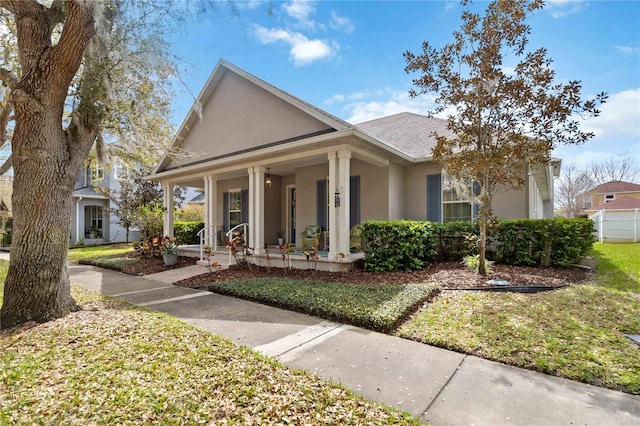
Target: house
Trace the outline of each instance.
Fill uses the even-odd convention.
[[[224,60],[220,60],[198,97],[196,105],[184,120],[169,151],[160,161],[150,179],[163,183],[166,207],[172,205],[171,193],[174,185],[184,185],[202,190],[204,194],[206,242],[212,245],[220,240],[220,235],[241,224],[248,228],[248,242],[259,259],[266,246],[275,245],[279,232],[289,242],[302,249],[301,233],[310,225],[320,226],[323,232],[319,242],[329,262],[357,257],[350,254],[350,230],[354,225],[371,219],[380,220],[408,219],[437,221],[472,220],[474,210],[471,200],[457,195],[440,165],[432,161],[431,148],[436,144],[431,132],[446,130],[446,121],[411,113],[402,113],[355,125],[334,116],[256,77]],[[553,165],[528,168],[525,189],[518,191],[506,190],[495,197],[492,203],[493,212],[500,218],[540,218],[553,216],[553,178],[559,174],[559,162]],[[173,228],[173,209],[166,209],[164,232],[171,235]]]
[[[640,184],[630,182],[618,181],[610,181],[599,185],[592,189],[578,196],[577,203],[581,208],[582,216],[592,216],[596,211],[605,210],[633,209],[640,206]]]
[[[70,240],[71,244],[100,244],[106,242],[125,242],[127,231],[117,223],[117,218],[109,211],[114,207],[114,203],[109,199],[107,190],[117,190],[119,186],[119,167],[114,167],[108,171],[94,163],[92,163],[84,167],[77,180],[73,191],[74,207],[72,213],[72,226]],[[140,233],[134,229],[129,231],[129,241],[135,241],[141,239]]]
[[[630,242],[640,242],[640,185],[635,183],[619,181],[611,181],[597,186],[591,190],[586,192],[580,196],[578,202],[582,205],[584,214],[594,221],[597,240],[601,242],[619,242],[623,243]]]

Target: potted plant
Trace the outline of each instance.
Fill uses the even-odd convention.
[[[164,263],[167,266],[171,266],[177,264],[177,245],[172,241],[168,241],[163,244],[161,251]]]
[[[284,245],[283,231],[278,231],[276,234],[277,234],[277,239],[279,248],[280,247]]]

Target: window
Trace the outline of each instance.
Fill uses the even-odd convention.
[[[592,197],[584,197],[583,200],[583,207],[584,209],[588,209],[592,207]]]
[[[103,179],[103,170],[98,165],[92,164],[85,168],[85,172],[86,186],[90,186],[95,182]]]
[[[235,190],[229,191],[229,221],[230,229],[242,223],[242,203],[241,190]]]
[[[89,238],[102,238],[103,234],[103,210],[101,206],[89,206],[89,221],[90,225],[89,234]]]
[[[455,182],[447,175],[443,173],[442,180],[442,196],[443,222],[462,221],[470,221],[473,219],[472,214],[472,202],[471,197],[472,189],[472,185],[470,180],[465,183],[462,188],[456,188]]]
[[[604,199],[606,204],[607,201],[608,202],[615,200],[615,194],[605,194]]]

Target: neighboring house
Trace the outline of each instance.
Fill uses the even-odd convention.
[[[205,198],[204,193],[199,193],[191,199],[187,204],[200,205],[204,205]]]
[[[109,172],[94,164],[93,164],[84,168],[77,179],[73,193],[74,207],[72,214],[72,226],[70,240],[72,244],[82,243],[87,244],[99,244],[105,242],[124,242],[126,238],[126,230],[117,223],[117,218],[110,213],[110,209],[114,207],[113,203],[102,189],[116,190],[120,187],[118,177],[119,167],[114,167]],[[129,230],[129,241],[138,241],[142,237],[137,230]]]
[[[591,216],[597,211],[603,210],[626,209],[632,209],[640,206],[640,184],[621,181],[610,181],[597,186],[577,197],[577,203],[581,208],[582,216]]]
[[[243,223],[248,223],[248,242],[258,256],[266,245],[275,244],[279,233],[283,232],[286,240],[302,248],[301,232],[308,226],[319,225],[324,232],[320,247],[328,250],[328,259],[349,258],[351,226],[371,219],[382,220],[408,219],[437,221],[472,220],[475,210],[472,201],[457,196],[439,164],[432,161],[431,150],[435,143],[432,131],[446,131],[446,121],[411,113],[402,113],[356,125],[350,124],[265,82],[224,60],[220,60],[197,99],[202,108],[194,108],[185,119],[171,147],[172,152],[189,152],[187,156],[165,155],[149,178],[162,183],[167,207],[172,204],[173,185],[184,185],[203,190],[208,242],[218,233]],[[553,182],[561,166],[557,161],[552,165],[529,168],[525,188],[519,191],[507,190],[494,196],[491,207],[498,218],[541,218],[553,216]],[[165,215],[164,232],[172,235],[174,221],[170,208]]]

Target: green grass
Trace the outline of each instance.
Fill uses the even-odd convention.
[[[61,319],[0,334],[0,424],[95,424],[285,424],[418,424],[416,419],[387,407],[372,403],[338,386],[329,384],[315,376],[291,370],[248,349],[164,315],[129,306],[74,287],[73,297],[87,309]]]
[[[72,263],[77,263],[81,259],[88,259],[111,256],[120,256],[133,250],[131,244],[112,244],[114,245],[93,246],[89,246],[74,248],[70,249],[68,255],[68,261]]]
[[[3,299],[4,293],[4,283],[6,276],[8,272],[9,262],[4,260],[0,260],[0,306],[2,306]]]
[[[599,284],[605,287],[625,291],[640,293],[640,244],[617,244],[595,243],[593,248],[592,253],[597,263],[597,279]]]
[[[532,294],[477,292],[448,292],[439,297],[425,309],[412,316],[397,332],[399,336],[501,362],[635,394],[640,394],[640,350],[624,334],[640,334],[640,287],[638,250],[640,245],[597,244],[594,251],[598,263],[596,285],[577,285],[556,291]]]
[[[419,305],[434,294],[435,288],[430,286],[417,284],[395,285],[357,285],[338,283],[315,282],[283,278],[259,278],[247,280],[218,283],[212,283],[208,288],[216,292],[254,300],[305,313],[333,320],[340,321],[381,331],[387,331],[392,329]]]

